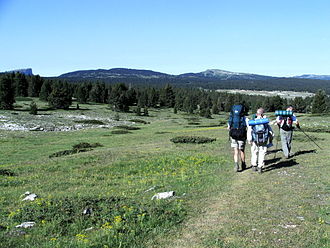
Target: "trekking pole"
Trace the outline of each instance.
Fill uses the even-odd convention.
[[[308,135],[299,127],[297,128],[304,133],[306,137],[308,137],[310,140],[311,141],[319,148],[322,150],[322,148]]]
[[[279,129],[278,134],[276,137],[276,142],[275,149],[274,160],[276,157],[277,153],[277,149],[278,143],[280,136],[280,127],[278,126]]]

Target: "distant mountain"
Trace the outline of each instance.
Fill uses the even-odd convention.
[[[330,80],[330,75],[323,75],[307,74],[303,74],[305,75],[295,76],[294,77],[294,78],[298,78],[311,79],[327,80]]]
[[[174,75],[148,70],[143,70],[120,68],[115,68],[111,69],[83,70],[71,72],[60,75],[59,77],[64,78],[98,79],[121,78],[133,78],[131,77],[140,78],[144,78],[148,79],[155,78],[172,78],[185,79],[183,78],[192,79],[229,80],[263,80],[273,78],[273,77],[254,74],[242,73],[232,72],[223,70],[215,69],[210,69],[202,72],[196,73],[187,73],[178,75]]]
[[[118,78],[130,78],[134,77],[141,78],[155,78],[172,77],[171,75],[159,72],[157,72],[150,70],[126,69],[128,68],[115,68],[111,69],[83,70],[66,73],[59,76],[59,77],[64,78],[72,78],[97,79]]]
[[[19,69],[8,71],[5,72],[7,73],[18,72],[23,74],[32,76],[33,75],[32,70],[31,68],[27,68],[25,69]]]
[[[178,87],[195,87],[209,89],[234,89],[257,90],[265,90],[272,91],[276,90],[289,91],[302,91],[315,92],[319,89],[323,89],[330,95],[330,84],[328,80],[324,80],[304,78],[288,77],[274,77],[254,74],[233,72],[216,69],[211,69],[197,73],[186,73],[178,75],[174,75],[148,70],[143,70],[120,68],[114,68],[112,69],[84,70],[71,72],[60,75],[59,78],[62,78],[70,82],[78,83],[87,81],[100,80],[103,82],[112,84],[119,83],[133,84],[143,86],[147,85],[160,86],[164,86],[167,84],[171,84]]]
[[[274,77],[254,74],[244,73],[233,72],[217,69],[210,69],[205,71],[197,73],[187,73],[179,75],[179,77],[183,77],[208,78],[224,80],[263,80],[272,78]]]

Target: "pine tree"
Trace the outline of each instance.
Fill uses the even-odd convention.
[[[84,83],[79,85],[78,86],[76,90],[76,97],[78,102],[83,104],[86,103],[87,103],[88,97],[89,95],[88,88],[87,84]]]
[[[173,89],[171,85],[168,84],[161,90],[160,95],[160,106],[162,107],[166,107],[170,108],[174,107],[175,103],[175,97]]]
[[[306,111],[307,105],[307,101],[301,97],[295,97],[291,103],[290,103],[293,107],[296,112],[301,113],[305,113]]]
[[[128,89],[126,85],[121,83],[114,85],[114,86],[111,91],[109,101],[110,105],[112,105],[112,106],[115,111],[119,111],[128,112],[129,110],[129,99],[127,93]]]
[[[218,104],[213,104],[212,109],[212,114],[219,114],[220,111],[217,105]]]
[[[93,84],[92,88],[89,94],[89,100],[93,102],[100,103],[104,103],[105,86],[100,83],[95,83],[97,84]]]
[[[211,118],[211,114],[210,109],[208,105],[209,104],[207,100],[208,99],[203,99],[200,105],[200,116],[207,118]]]
[[[13,81],[11,77],[7,75],[4,76],[0,78],[0,109],[6,109],[8,110],[13,109],[13,105],[15,102],[15,96],[13,84]]]
[[[38,75],[34,76],[29,77],[28,84],[28,95],[31,97],[38,97],[40,93],[42,85],[43,85],[43,79]]]
[[[322,113],[327,112],[327,96],[324,90],[318,90],[314,97],[312,104],[312,113]]]
[[[30,105],[30,108],[29,113],[33,115],[37,115],[37,111],[38,109],[37,105],[33,100]]]
[[[39,96],[39,99],[43,101],[48,101],[48,98],[50,94],[52,91],[52,86],[51,88],[52,82],[53,81],[45,80],[42,85]]]
[[[14,80],[16,89],[15,95],[18,96],[27,97],[28,95],[28,82],[24,74],[20,73],[16,73],[15,76]]]
[[[55,83],[52,88],[52,91],[48,98],[48,102],[51,108],[60,109],[68,109],[72,102],[72,96],[70,88],[68,84],[60,81],[59,81]]]
[[[148,92],[148,102],[147,106],[155,108],[156,107],[157,107],[159,100],[159,95],[156,90],[155,88],[151,88],[151,89],[149,88],[147,92]]]

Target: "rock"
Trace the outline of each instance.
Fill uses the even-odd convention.
[[[17,228],[31,228],[32,227],[37,223],[33,222],[24,222],[19,225],[15,226]]]
[[[29,131],[43,131],[44,129],[44,128],[40,126],[35,126],[37,127],[30,128]]]
[[[93,212],[92,208],[86,208],[85,210],[84,208],[83,215],[91,215]]]
[[[172,197],[176,194],[175,193],[174,191],[170,191],[168,192],[163,192],[155,194],[151,199],[153,200],[156,199],[167,199]]]
[[[21,201],[34,201],[38,196],[36,194],[28,192],[26,192],[25,195],[28,195]],[[30,193],[31,194],[26,194],[26,193]]]

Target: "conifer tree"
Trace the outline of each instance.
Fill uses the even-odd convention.
[[[33,115],[37,115],[37,111],[38,109],[37,105],[33,100],[30,105],[30,108],[29,113]]]
[[[13,85],[13,81],[11,77],[8,75],[6,75],[0,78],[0,109],[4,109],[9,110],[13,109],[13,105],[15,102],[15,94]]]
[[[322,113],[327,112],[327,96],[324,90],[318,90],[315,95],[312,104],[312,113]]]
[[[99,103],[103,103],[104,101],[104,93],[105,89],[102,87],[100,83],[95,83],[97,84],[93,84],[91,91],[89,93],[89,100],[93,102]]]
[[[76,90],[76,97],[78,102],[81,103],[87,103],[88,97],[89,95],[88,88],[87,84],[84,83],[79,85],[78,86]]]
[[[28,84],[28,95],[31,97],[38,97],[40,93],[42,85],[43,85],[43,79],[38,75],[34,76],[29,77]]]
[[[209,108],[207,99],[203,99],[200,105],[200,116],[207,118],[211,118],[211,115],[210,108]]]
[[[149,88],[147,92],[148,92],[148,102],[147,106],[150,107],[155,107],[153,108],[157,107],[157,105],[159,101],[159,95],[156,90],[156,89],[152,87],[153,88]]]
[[[72,102],[72,97],[70,88],[68,84],[60,81],[57,81],[52,87],[52,91],[48,98],[48,102],[51,108],[60,109],[68,109]]]
[[[112,106],[115,111],[122,111],[127,112],[129,109],[129,99],[126,93],[127,93],[128,89],[126,85],[121,83],[119,84],[114,85],[111,91],[109,101],[110,105]]]
[[[24,74],[20,73],[16,72],[18,73],[15,73],[15,77],[14,79],[16,91],[15,94],[17,96],[27,97],[28,95],[28,82]]]
[[[48,101],[48,98],[51,92],[52,92],[52,87],[50,86],[54,83],[50,80],[49,82],[49,80],[45,80],[42,85],[39,96],[39,99],[43,101]]]
[[[219,114],[220,111],[216,103],[214,105],[213,103],[212,110],[212,114]]]
[[[175,97],[173,89],[171,85],[168,84],[161,90],[160,95],[160,106],[162,107],[166,107],[170,108],[174,107],[175,103]]]

